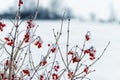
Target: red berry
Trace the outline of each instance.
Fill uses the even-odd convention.
[[[43,61],[42,61],[39,63],[43,66],[47,64],[47,61],[45,60]]]
[[[78,62],[80,61],[78,57],[76,56],[72,58],[73,63]]]
[[[84,70],[85,73],[88,74],[88,68],[87,66]]]
[[[7,25],[1,22],[0,23],[0,31],[3,31],[3,27],[5,27]]]
[[[7,59],[5,65],[8,66],[9,65],[9,61]]]
[[[73,55],[75,53],[73,51],[69,51],[68,54],[69,55]]]
[[[56,47],[53,47],[51,50],[52,54],[53,53],[56,51]]]
[[[38,45],[38,48],[41,48],[42,46],[40,42]]]
[[[25,74],[29,76],[30,76],[30,74],[29,70],[25,69],[23,71],[24,75]]]
[[[69,73],[68,71],[68,77],[69,79],[72,78],[73,74],[74,73],[70,71]]]
[[[23,2],[22,0],[19,0],[18,6],[20,6],[24,3]]]
[[[43,80],[44,76],[42,75],[40,75],[40,79],[38,80]]]
[[[28,32],[26,32],[26,34],[24,36],[25,43],[29,42],[29,40],[30,36]]]
[[[53,73],[52,75],[52,79],[54,80],[58,80],[58,74]]]
[[[47,45],[50,46],[50,44]]]
[[[15,41],[11,40],[7,43],[7,45],[12,46],[13,46],[14,42]]]
[[[7,37],[3,38],[7,41],[9,41],[11,40]]]
[[[90,40],[90,36],[88,35],[85,36],[87,42],[88,41]]]
[[[40,40],[39,40],[35,42],[35,45],[39,48],[43,47],[42,46],[42,42],[41,44]]]

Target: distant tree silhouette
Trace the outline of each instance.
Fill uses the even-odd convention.
[[[66,16],[72,17],[73,16],[72,11],[70,8],[63,6],[62,5],[62,0],[51,0],[48,8],[45,8],[41,6],[39,8],[39,13],[38,11],[39,16],[38,14],[37,19],[61,19],[64,12],[65,11],[66,12]],[[33,16],[30,15],[33,15],[36,9],[36,4],[34,0],[29,0],[29,2],[25,0],[24,3],[25,4],[21,9],[21,19],[26,19]],[[10,9],[10,11],[3,13],[5,14],[0,14],[0,16],[7,16],[12,18],[13,20],[15,17],[15,13],[14,15],[15,11],[15,7],[13,6],[14,7],[10,7],[9,11]]]

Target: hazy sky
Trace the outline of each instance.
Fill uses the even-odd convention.
[[[110,8],[113,8],[114,12],[115,10],[115,15],[120,18],[120,0],[62,0],[64,1],[63,3],[68,6],[72,8],[74,13],[78,15],[82,15],[82,16],[86,17],[90,16],[87,14],[91,13],[95,13],[99,19],[99,17],[105,18],[108,18],[110,15]],[[0,0],[0,13],[5,12],[3,11],[7,11],[8,8],[12,6],[18,4],[13,1],[17,1],[15,0]],[[49,5],[50,0],[40,0],[40,5],[42,5],[46,7]],[[27,0],[29,1],[31,0]]]

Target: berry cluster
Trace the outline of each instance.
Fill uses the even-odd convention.
[[[3,31],[3,27],[5,27],[7,25],[1,22],[0,23],[0,31]]]
[[[25,36],[24,34],[24,39],[25,43],[28,43],[30,38],[30,36],[29,32],[26,32]]]
[[[23,3],[23,1],[21,0],[19,0],[18,5],[19,6],[21,6]]]
[[[12,46],[13,46],[14,42],[13,39],[8,38],[10,37],[6,37],[4,38],[7,43],[7,45]]]

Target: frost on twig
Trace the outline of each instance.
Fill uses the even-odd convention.
[[[71,47],[70,40],[70,18],[68,19],[67,28],[66,35],[67,33],[66,39],[66,43],[65,50],[62,50],[64,46],[62,45],[61,47],[61,43],[60,41],[63,37],[62,38],[63,32],[63,25],[65,14],[65,12],[63,15],[60,28],[58,32],[57,33],[55,29],[53,29],[53,36],[55,41],[51,41],[47,46],[48,50],[43,51],[44,55],[42,54],[38,57],[41,59],[37,62],[34,61],[35,58],[33,56],[34,54],[32,46],[33,48],[33,46],[38,49],[42,49],[44,43],[43,39],[39,36],[36,35],[36,32],[39,26],[36,22],[35,24],[35,20],[38,14],[39,4],[39,0],[38,0],[37,5],[37,6],[34,17],[27,20],[25,24],[26,24],[24,31],[23,29],[22,31],[20,27],[23,21],[23,20],[20,19],[21,14],[20,13],[23,4],[25,3],[21,0],[18,0],[18,10],[14,20],[13,22],[10,18],[9,20],[11,21],[12,25],[10,28],[9,26],[10,32],[6,33],[0,40],[0,80],[24,80],[22,79],[31,80],[60,80],[64,79],[71,80],[81,80],[85,79],[92,80],[86,76],[96,70],[91,70],[91,68],[94,64],[100,60],[103,55],[108,47],[110,43],[109,41],[107,45],[101,54],[97,57],[96,55],[97,51],[95,47],[93,46],[88,47],[90,48],[86,48],[86,45],[89,44],[89,41],[92,40],[91,37],[91,32],[89,31],[84,35],[83,36],[83,41],[84,39],[83,45],[73,44],[75,45]],[[2,21],[1,19],[0,24],[0,33],[1,35],[4,31],[9,25]]]

